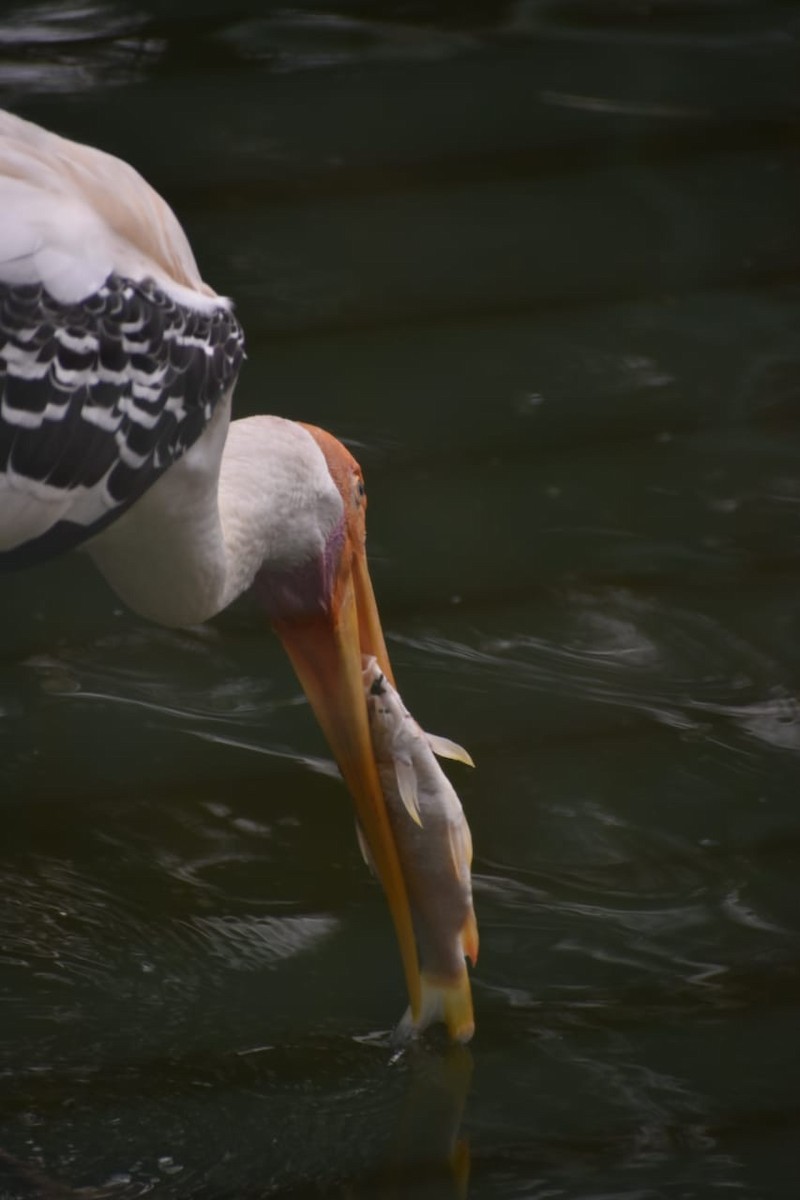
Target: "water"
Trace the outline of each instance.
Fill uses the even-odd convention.
[[[468,4],[232,6],[170,4],[5,5],[0,26],[3,101],[31,118],[124,155],[152,179],[181,213],[208,279],[236,297],[250,347],[237,411],[272,411],[324,424],[349,440],[367,472],[372,573],[403,694],[422,723],[467,745],[478,771],[452,770],[473,828],[481,956],[474,983],[478,1032],[468,1052],[433,1041],[396,1057],[388,1036],[404,1005],[401,971],[384,904],[356,849],[347,799],[281,650],[247,599],[204,630],[159,631],[128,615],[80,557],[4,579],[0,644],[3,839],[0,849],[0,1188],[3,1196],[338,1197],[603,1198],[787,1197],[795,1193],[800,929],[798,918],[798,518],[800,251],[796,222],[797,16],[792,5],[751,1]]]

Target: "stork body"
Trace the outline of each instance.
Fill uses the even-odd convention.
[[[229,424],[232,391],[243,354],[243,336],[229,301],[203,284],[186,237],[169,207],[129,165],[2,112],[0,116],[0,373],[0,565],[17,567],[83,544],[118,593],[137,612],[163,624],[184,625],[210,618],[248,587],[266,561],[282,567],[311,553],[315,535],[325,538],[341,516],[341,502],[314,437],[297,424],[264,417]],[[308,513],[319,528],[297,529],[298,515]]]
[[[118,595],[138,614],[168,626],[193,624],[210,618],[252,585],[292,660],[346,780],[390,905],[401,948],[413,1009],[419,1003],[419,977],[406,892],[371,749],[361,677],[361,655],[372,654],[392,678],[366,563],[363,483],[359,466],[331,434],[271,415],[230,422],[231,397],[243,355],[243,335],[230,303],[203,282],[185,234],[167,203],[126,163],[0,111],[0,568],[16,568],[77,547],[86,550]]]

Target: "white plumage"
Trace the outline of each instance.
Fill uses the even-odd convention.
[[[115,518],[123,520],[128,508],[157,483],[170,463],[185,482],[188,511],[173,514],[178,478],[148,501],[147,511],[157,510],[162,544],[175,542],[170,528],[177,518],[186,544],[217,560],[213,575],[219,578],[222,551],[208,540],[214,521],[205,510],[215,508],[219,464],[238,359],[231,355],[230,370],[207,395],[187,395],[197,370],[192,355],[208,368],[215,349],[208,337],[208,321],[227,322],[240,351],[241,339],[228,302],[203,283],[188,241],[170,208],[131,166],[100,151],[73,143],[0,111],[0,279],[9,300],[0,316],[0,364],[6,385],[0,389],[0,444],[6,447],[0,477],[0,552],[23,561],[26,547],[32,560],[80,543]],[[140,586],[126,595],[127,572],[113,578],[119,556],[100,539],[87,547],[132,606],[154,618],[182,623],[181,596],[172,588],[162,614],[152,595],[139,604]],[[185,620],[207,617],[231,599],[226,578],[195,595],[191,573],[186,577]],[[178,318],[158,329],[159,343],[145,332],[154,310],[147,295],[161,289]],[[25,319],[14,322],[9,308],[36,286],[44,292],[42,302],[29,304]],[[136,573],[154,579],[147,560],[154,554],[151,536],[141,538]],[[179,354],[187,361],[186,387],[164,385]],[[320,474],[327,475],[317,447],[307,449]],[[136,311],[105,314],[115,303]],[[113,487],[123,467],[133,476]],[[246,573],[238,562],[233,573],[244,584]],[[96,313],[83,311],[92,297]],[[189,403],[194,403],[193,421],[187,420]],[[71,475],[65,471],[65,457],[72,461]],[[125,543],[132,554],[130,531]]]
[[[43,283],[54,298],[65,303],[79,301],[100,287],[112,269],[127,278],[151,277],[181,303],[205,310],[223,301],[202,280],[189,243],[173,211],[129,164],[100,150],[74,143],[9,113],[0,110],[0,201],[4,218],[0,230],[0,261],[4,281],[12,283]]]

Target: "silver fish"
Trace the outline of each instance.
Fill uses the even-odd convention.
[[[418,1013],[408,1009],[399,1026],[400,1035],[418,1032],[439,1019],[444,1021],[452,1038],[467,1042],[474,1032],[473,1006],[465,956],[475,965],[478,952],[478,933],[472,900],[471,874],[472,848],[471,835],[459,798],[436,760],[436,754],[474,765],[468,753],[448,739],[425,733],[406,710],[399,695],[381,671],[375,658],[363,659],[363,673],[372,742],[389,818],[407,885],[421,972],[421,996]],[[370,862],[368,850],[359,830],[359,839],[365,858]]]

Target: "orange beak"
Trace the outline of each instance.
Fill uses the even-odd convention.
[[[416,1020],[420,1009],[420,973],[407,890],[387,812],[371,741],[362,673],[362,655],[374,655],[387,678],[393,679],[363,546],[356,547],[352,554],[350,564],[342,569],[330,611],[307,617],[273,621],[274,627],[284,645],[353,798],[357,816],[390,908],[400,948],[412,1013]]]

